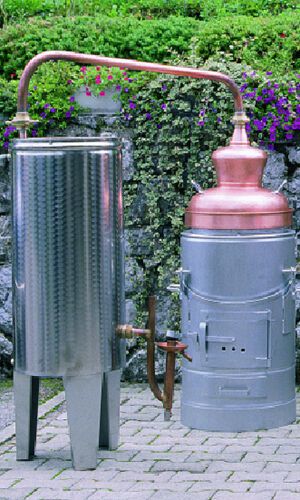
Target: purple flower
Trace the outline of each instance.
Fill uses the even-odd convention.
[[[261,121],[256,119],[256,120],[253,121],[254,126],[258,129],[256,130],[262,131],[264,129],[264,125],[263,120]]]
[[[151,120],[152,118],[152,117],[151,113],[147,112],[146,114],[146,118],[147,120]]]
[[[269,94],[268,93],[268,89],[264,88],[262,90],[262,94],[265,95]]]
[[[37,90],[37,86],[34,86],[33,89],[36,90]]]
[[[162,103],[164,104],[161,104],[161,108],[162,110],[166,110],[167,106],[166,103]]]
[[[157,129],[161,129],[162,127],[163,126],[159,123],[158,125],[157,123]]]
[[[128,93],[129,91],[129,89],[128,88],[124,88],[124,92]]]
[[[274,144],[268,144],[268,149],[272,151],[272,150],[276,149],[275,148]],[[262,142],[261,140],[262,144],[263,146],[264,144],[263,140]]]
[[[70,106],[69,109],[69,111],[72,111],[70,112],[74,111],[75,107],[74,109],[74,106]]]
[[[128,78],[128,82],[130,83],[134,80],[132,78]]]
[[[293,138],[293,134],[291,133],[287,133],[285,136],[286,140],[292,140]]]
[[[276,89],[278,89],[279,88],[279,84],[275,83],[273,87]]]
[[[50,107],[50,104],[46,103],[44,106],[44,109],[46,109]]]
[[[220,123],[222,122],[222,119],[219,117],[217,117],[217,122]]]
[[[205,114],[205,109],[201,109],[199,113],[199,116],[204,116]]]
[[[288,90],[289,93],[294,93],[295,92],[295,88],[291,87],[289,87]]]
[[[299,114],[300,114],[300,104],[296,105],[296,113]]]
[[[51,113],[55,113],[57,111],[56,108],[52,107],[50,110]]]
[[[205,125],[205,122],[202,120],[201,120],[197,122],[197,125],[201,127]]]
[[[69,84],[69,85],[73,83],[73,82],[70,78],[68,81],[67,79],[67,84]]]
[[[129,113],[125,113],[124,118],[125,120],[130,121],[132,117]]]
[[[71,112],[69,111],[68,110],[65,114],[66,118],[70,118],[71,116]]]
[[[266,75],[272,75],[272,71],[268,71],[267,70]]]
[[[167,89],[167,85],[165,84],[163,84],[161,88],[162,91],[166,91]]]
[[[300,118],[295,118],[297,119],[293,122],[292,127],[293,130],[300,130]]]
[[[115,91],[120,91],[121,89],[121,85],[116,85],[115,89],[117,90]]]
[[[33,129],[32,128],[31,133],[32,137],[36,137],[37,135],[37,130]]]
[[[245,79],[246,79],[248,75],[246,74],[248,73],[244,72],[242,74],[242,78]]]
[[[136,104],[134,102],[130,101],[129,104],[129,108],[131,109],[135,109],[136,108]]]
[[[245,90],[248,86],[247,82],[246,84],[245,82],[240,88],[240,92],[244,92]]]
[[[6,149],[8,149],[9,145],[9,143],[10,142],[6,141],[3,143],[3,147]]]
[[[75,100],[75,96],[71,96],[69,99],[70,102],[74,102]]]
[[[260,95],[256,97],[256,101],[259,102],[257,101],[262,101],[262,95],[261,97]]]
[[[46,114],[47,113],[43,112],[41,114],[40,112],[40,116],[44,119],[46,118]]]

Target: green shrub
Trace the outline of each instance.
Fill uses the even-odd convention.
[[[278,73],[285,74],[292,71],[299,71],[300,65],[300,14],[294,13],[284,13],[274,17],[268,17],[254,18],[243,16],[214,20],[207,23],[203,23],[194,41],[196,54],[204,60],[211,58],[217,59],[224,54],[230,54],[235,61],[251,65],[256,69],[269,70]]]
[[[1,73],[6,77],[24,67],[30,58],[43,50],[73,50],[81,52],[101,54],[107,56],[129,58],[149,61],[168,62],[177,54],[184,56],[191,52],[191,42],[193,38],[193,50],[202,61],[212,58],[217,60],[230,53],[235,61],[251,65],[254,69],[271,70],[280,74],[299,70],[300,32],[298,28],[300,23],[300,14],[295,13],[289,14],[285,13],[278,16],[254,18],[242,16],[213,20],[207,23],[181,17],[171,17],[164,20],[140,20],[133,18],[86,17],[39,19],[32,19],[29,23],[22,23],[3,29],[0,34],[0,59]]]
[[[166,20],[142,21],[133,18],[121,19],[115,19],[104,17],[77,17],[75,18],[58,18],[47,20],[34,19],[29,23],[22,23],[14,26],[10,26],[0,32],[0,66],[3,74],[8,77],[12,73],[16,73],[17,69],[22,69],[31,57],[44,50],[69,50],[99,54],[107,56],[129,58],[151,61],[167,61],[171,59],[173,50],[182,55],[188,52],[191,38],[198,29],[198,21],[177,17],[172,17]]]
[[[139,18],[155,18],[160,17],[164,18],[171,15],[192,17],[203,20],[208,20],[214,17],[218,17],[241,14],[255,16],[273,14],[277,14],[287,9],[297,9],[298,0],[243,0],[237,1],[233,0],[113,0],[64,0],[22,0],[1,0],[0,5],[0,23],[14,22],[32,16],[38,16],[45,17],[51,15],[70,16],[87,15],[91,16],[100,15],[106,15],[112,17],[116,17],[133,15]]]

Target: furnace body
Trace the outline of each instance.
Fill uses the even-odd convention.
[[[193,428],[216,431],[249,431],[286,425],[294,421],[296,415],[295,392],[295,319],[294,280],[296,260],[296,243],[294,231],[288,228],[246,231],[190,229],[182,234],[182,259],[181,282],[183,341],[189,346],[188,352],[193,362],[183,361],[182,423]]]

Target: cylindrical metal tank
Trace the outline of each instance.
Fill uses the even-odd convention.
[[[295,395],[295,321],[294,278],[296,258],[295,233],[290,228],[251,231],[190,229],[182,234],[182,260],[181,281],[183,341],[189,346],[187,353],[193,358],[192,363],[184,360],[182,398],[182,423],[193,428],[233,432],[275,427],[293,422],[296,414]]]
[[[13,152],[13,206],[14,274],[13,278],[15,343],[15,371],[32,376],[81,376],[118,369],[124,364],[124,341],[116,339],[115,326],[124,322],[124,290],[122,221],[123,217],[120,151],[120,145],[116,139],[108,138],[50,138],[15,140]]]

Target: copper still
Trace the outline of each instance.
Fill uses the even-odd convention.
[[[245,129],[247,118],[244,112],[242,98],[236,83],[228,75],[196,68],[180,67],[61,51],[49,51],[37,55],[25,67],[19,86],[17,114],[11,123],[18,128],[21,138],[26,138],[26,130],[32,122],[27,111],[27,98],[30,78],[40,64],[50,60],[65,60],[86,64],[100,65],[212,80],[225,84],[231,91],[234,99],[235,113],[233,118],[234,132],[229,146],[217,149],[212,156],[217,173],[218,186],[204,191],[199,187],[186,210],[185,220],[186,230],[182,236],[182,267],[179,271],[180,285],[171,286],[171,291],[179,291],[182,302],[182,342],[170,331],[165,342],[158,343],[158,347],[166,352],[166,372],[164,390],[160,389],[156,381],[154,365],[155,341],[155,297],[149,298],[149,318],[146,330],[128,325],[117,325],[116,334],[123,339],[141,335],[147,342],[147,367],[149,383],[153,394],[163,403],[166,419],[171,418],[176,354],[181,354],[184,360],[183,375],[182,422],[191,427],[230,430],[246,430],[261,425],[267,427],[291,422],[295,415],[295,397],[292,379],[293,367],[293,334],[295,310],[293,291],[295,273],[294,232],[290,230],[292,212],[285,197],[279,190],[272,192],[261,187],[263,170],[267,156],[264,151],[250,146]],[[271,241],[271,251],[280,239],[282,251],[276,253],[271,274],[262,270],[262,290],[256,290],[248,275],[244,274],[240,280],[230,280],[224,269],[231,267],[238,243],[244,242],[241,260],[248,272],[247,262],[255,263],[261,253],[261,247],[268,256],[266,241]],[[280,383],[279,371],[283,373],[282,391],[286,394],[286,398],[272,394],[273,400],[268,399],[271,385]],[[255,334],[259,349],[250,345],[249,340],[254,325],[259,325]],[[277,330],[282,325],[282,339],[278,340],[272,329],[275,323]],[[224,259],[214,274],[210,274],[219,255]],[[287,344],[288,359],[281,358],[278,352],[283,350]],[[201,268],[202,259],[208,265],[206,270]],[[32,450],[33,436],[29,435],[29,444]],[[259,419],[259,412],[270,415]],[[17,430],[17,448],[21,430]],[[247,427],[247,413],[252,424]],[[214,413],[218,415],[216,421],[210,417]],[[95,464],[94,454],[88,462]],[[283,310],[277,315],[278,304]],[[263,289],[265,285],[269,290],[265,293]],[[80,463],[80,455],[75,461]],[[248,257],[248,248],[252,253]],[[235,412],[239,417],[233,418]]]

